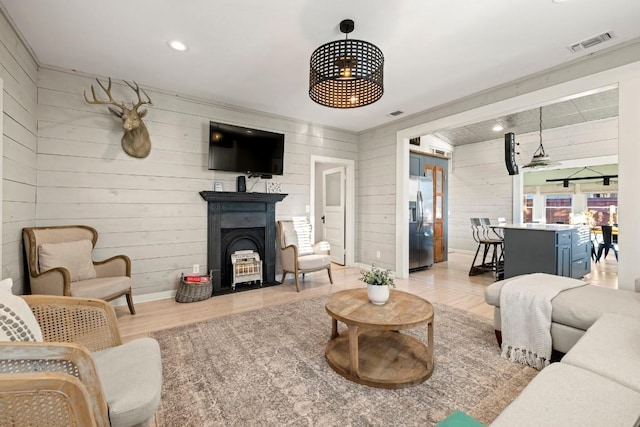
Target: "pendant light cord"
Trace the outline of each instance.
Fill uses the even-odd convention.
[[[545,156],[546,154],[543,146],[542,139],[542,107],[540,107],[539,110],[539,146],[535,153],[534,152],[534,157],[537,156]]]

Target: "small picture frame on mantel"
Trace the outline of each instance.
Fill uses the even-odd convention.
[[[266,184],[266,192],[269,193],[281,193],[281,184],[280,182],[272,181],[267,181]]]
[[[223,182],[221,181],[215,181],[214,184],[214,191],[218,192],[222,192],[224,191],[223,186]]]

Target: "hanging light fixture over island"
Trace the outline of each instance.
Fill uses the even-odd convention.
[[[534,153],[530,162],[522,167],[532,169],[538,169],[551,166],[555,166],[559,164],[558,162],[553,162],[550,158],[546,153],[542,141],[542,106],[539,109],[539,147]]]

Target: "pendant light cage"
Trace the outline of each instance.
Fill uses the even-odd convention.
[[[339,40],[327,43],[316,49],[311,56],[310,61],[309,95],[313,101],[325,106],[335,108],[356,108],[374,103],[382,97],[384,91],[383,82],[383,75],[384,57],[381,50],[373,44],[365,41],[345,38],[345,40]],[[341,24],[341,29],[345,34],[353,30],[353,21],[345,20]],[[350,26],[344,25],[346,21],[350,21]]]
[[[546,153],[542,141],[542,107],[539,107],[539,145],[537,149],[534,153],[531,160],[528,164],[524,165],[523,168],[541,168],[550,166],[554,166],[559,163],[552,161]]]

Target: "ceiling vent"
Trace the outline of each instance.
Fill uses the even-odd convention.
[[[396,117],[404,113],[403,111],[397,110],[392,112],[391,112],[387,114],[387,116],[392,117]]]
[[[612,31],[609,31],[598,35],[584,40],[574,44],[566,47],[573,53],[576,53],[581,51],[587,49],[591,48],[597,45],[610,40],[616,36]]]

